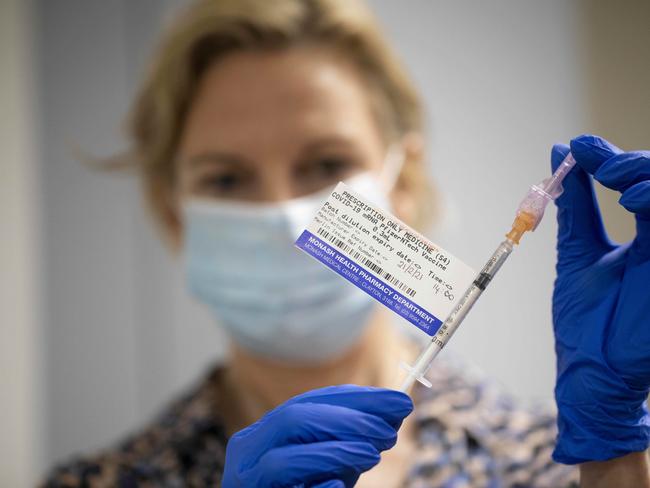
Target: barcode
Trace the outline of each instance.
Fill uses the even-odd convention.
[[[410,297],[414,297],[416,293],[416,290],[412,289],[392,275],[384,270],[379,266],[367,258],[340,239],[321,228],[319,228],[316,233],[338,248],[349,254],[351,258],[359,261],[373,271],[385,279],[390,283]]]

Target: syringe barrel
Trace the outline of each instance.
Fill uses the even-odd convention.
[[[473,282],[468,288],[443,323],[432,340],[439,343],[442,348],[445,345],[464,319],[467,314],[511,253],[514,245],[508,240],[504,240],[498,247]]]
[[[420,380],[427,372],[435,358],[458,328],[477,300],[513,250],[513,244],[508,239],[500,244],[479,274],[465,292],[436,333],[429,344],[422,352],[411,369],[411,377]],[[410,386],[412,382],[408,378],[402,387],[404,392]]]
[[[431,364],[442,348],[439,344],[432,342],[423,350],[413,366],[413,370],[417,372],[421,372],[422,376],[428,370]]]
[[[562,193],[562,182],[566,176],[576,163],[570,152],[553,174],[538,185],[533,185],[518,207],[517,214],[511,230],[506,236],[506,240],[501,243],[476,278],[453,308],[428,345],[420,354],[413,367],[404,365],[409,373],[401,387],[401,391],[407,392],[416,380],[430,387],[431,385],[424,376],[430,367],[432,362],[458,328],[475,303],[512,252],[514,244],[518,244],[521,237],[525,232],[535,229],[541,220],[548,202],[555,199]]]

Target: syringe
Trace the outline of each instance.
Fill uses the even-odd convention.
[[[402,384],[400,390],[406,392],[410,389],[416,380],[430,388],[432,384],[424,377],[433,361],[465,318],[472,307],[512,252],[513,246],[518,243],[525,232],[535,230],[542,218],[547,204],[561,195],[562,191],[562,182],[571,169],[576,163],[570,152],[552,175],[538,184],[531,187],[519,206],[511,229],[506,235],[506,239],[500,244],[472,283],[467,289],[429,343],[423,350],[412,367],[404,363],[401,365],[409,372]]]

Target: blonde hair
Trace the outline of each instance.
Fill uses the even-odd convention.
[[[335,48],[356,67],[369,88],[379,124],[387,143],[411,133],[421,134],[423,130],[423,114],[418,96],[405,72],[385,41],[374,18],[361,1],[353,0],[198,0],[191,4],[167,29],[133,105],[127,127],[131,145],[129,153],[141,173],[147,199],[158,221],[168,228],[172,212],[168,212],[174,183],[174,158],[185,119],[201,76],[210,64],[231,53],[239,50],[288,48],[303,42]],[[415,224],[425,222],[430,214],[430,190],[423,161],[406,161],[399,181],[413,190],[419,206]]]

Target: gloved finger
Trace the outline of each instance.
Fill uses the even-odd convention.
[[[292,398],[286,404],[310,402],[342,406],[361,411],[380,417],[395,429],[399,429],[403,419],[413,411],[413,403],[409,396],[404,393],[394,390],[382,388],[351,385],[341,385],[322,388],[310,391]]]
[[[350,442],[329,441],[317,443],[298,445],[289,445],[269,450],[249,469],[241,474],[242,486],[266,487],[277,486],[279,480],[284,485],[291,485],[303,483],[307,484],[336,478],[342,480],[347,485],[346,480],[355,480],[362,473],[376,465],[380,459],[379,453],[371,444],[363,442]]]
[[[634,184],[624,191],[618,202],[629,211],[634,213],[639,216],[650,220],[650,179]]]
[[[255,431],[256,445],[264,444],[266,449],[291,444],[307,444],[330,440],[349,441],[362,441],[372,444],[375,449],[380,451],[388,449],[395,445],[397,438],[397,431],[380,417],[343,406],[314,403],[295,403],[282,406],[269,414],[266,421],[261,423]]]
[[[636,151],[634,152],[626,152],[618,154],[603,162],[594,175],[595,179],[608,188],[622,192],[625,191],[633,185],[640,182],[650,180],[650,151]]]
[[[558,226],[558,271],[570,267],[579,267],[590,264],[611,249],[611,244],[606,234],[597,203],[591,178],[581,167],[576,166],[568,174],[563,182],[564,192],[555,200],[558,210],[557,214]],[[556,170],[569,152],[569,146],[557,144],[551,150],[551,161],[552,171]]]
[[[571,140],[570,145],[571,152],[576,161],[577,165],[590,174],[594,175],[603,163],[614,156],[623,152],[622,150],[599,136],[588,134],[583,134]]]
[[[624,278],[621,282],[619,297],[615,311],[613,315],[608,316],[608,322],[617,326],[610,327],[605,344],[606,357],[609,364],[631,389],[646,397],[643,392],[647,391],[650,380],[650,334],[648,328],[648,319],[650,315],[650,297],[647,286],[650,269],[650,246],[646,245],[645,249],[635,250],[634,243],[628,251],[628,264]],[[644,261],[638,264],[637,259]],[[625,401],[620,403],[625,406]],[[650,220],[645,221],[650,224]]]
[[[324,482],[315,484],[316,485],[312,485],[312,488],[345,488],[345,484],[340,480],[329,480]]]
[[[650,180],[637,183],[626,190],[619,200],[620,204],[629,211],[634,213],[636,217],[637,236],[633,245],[632,250],[640,256],[647,259],[650,254]]]

